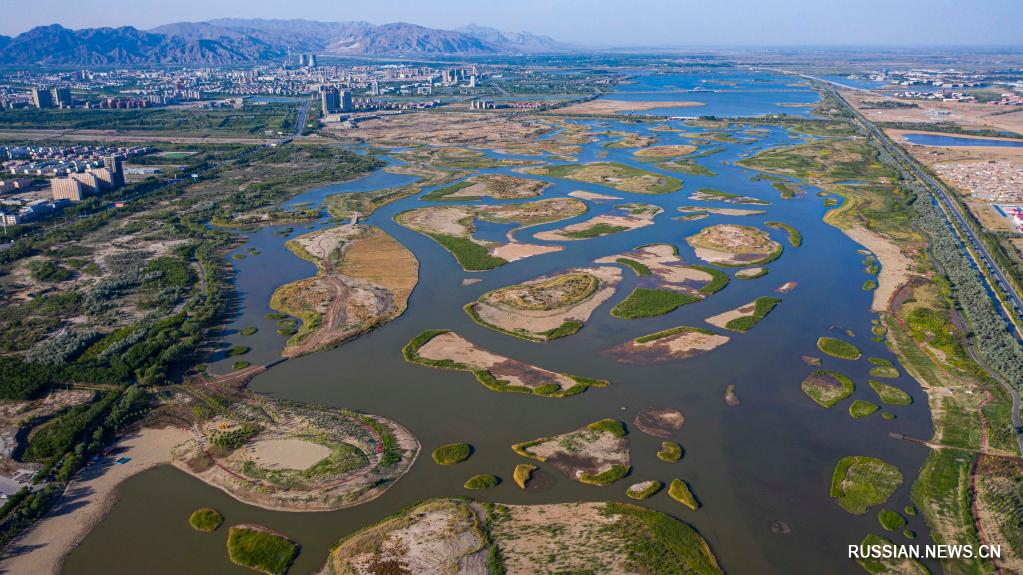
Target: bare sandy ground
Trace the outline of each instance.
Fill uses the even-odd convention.
[[[586,200],[598,201],[615,200],[619,200],[623,198],[614,196],[580,190],[568,193],[567,195],[573,197]]]
[[[172,448],[192,438],[185,429],[168,427],[160,429],[145,428],[121,441],[116,454],[83,470],[67,488],[62,498],[46,517],[30,531],[12,544],[8,550],[13,555],[0,563],[0,572],[13,574],[58,575],[64,559],[104,517],[116,501],[116,489],[124,481],[134,475],[158,465],[170,463]],[[131,461],[123,465],[114,464],[113,460],[123,456],[132,457]]]
[[[557,109],[552,113],[565,114],[592,114],[596,115],[611,114],[628,111],[645,111],[663,108],[694,107],[706,105],[702,102],[684,101],[629,101],[605,99],[601,98]]]
[[[330,455],[331,451],[328,447],[313,442],[296,439],[271,439],[258,441],[248,448],[252,456],[252,459],[261,463],[268,461],[273,462],[274,467],[299,470],[305,470]]]
[[[622,363],[643,364],[689,358],[709,352],[729,342],[731,337],[725,335],[704,333],[697,331],[684,331],[639,344],[633,339],[605,352]]]
[[[787,293],[793,290],[798,284],[794,281],[788,281],[779,286],[775,291],[779,293]]]
[[[966,128],[988,128],[1023,133],[1023,112],[1009,113],[999,113],[1010,111],[1009,107],[977,103],[923,101],[901,100],[891,97],[846,90],[841,90],[842,96],[869,119],[875,122],[903,122],[924,123],[953,122]],[[919,108],[905,108],[883,109],[863,107],[863,102],[894,101],[911,102],[917,104]]]
[[[574,237],[566,234],[573,232],[580,232],[602,224],[607,226],[628,228],[620,231],[629,231],[653,224],[653,218],[639,218],[628,216],[618,216],[605,214],[596,216],[588,220],[568,225],[562,228],[540,232],[534,235],[534,238],[545,241],[577,241],[591,238],[579,237]]]
[[[489,251],[494,256],[502,258],[510,262],[541,254],[561,251],[565,248],[561,246],[552,246],[533,244],[532,245],[514,242],[497,246]]]
[[[739,216],[760,215],[767,212],[762,210],[735,208],[720,208],[696,206],[684,206],[678,208],[678,211],[685,213],[705,213],[718,215]]]
[[[753,315],[756,308],[756,302],[750,302],[739,307],[711,317],[704,320],[710,324],[720,328],[725,328],[728,323],[734,319]]]
[[[896,245],[882,236],[865,228],[858,226],[853,228],[841,230],[848,236],[871,251],[877,258],[881,264],[881,269],[877,280],[878,286],[874,293],[871,310],[875,312],[881,312],[887,310],[892,299],[897,291],[908,282],[911,276],[912,262]]]
[[[684,288],[697,288],[711,281],[713,277],[705,271],[688,267],[671,244],[651,244],[626,253],[597,259],[595,263],[611,264],[616,263],[618,259],[625,258],[633,260],[645,265],[656,278],[663,284],[669,284],[669,287]]]

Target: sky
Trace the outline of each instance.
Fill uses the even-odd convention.
[[[400,21],[440,28],[455,28],[472,22],[509,31],[528,31],[575,44],[594,47],[689,46],[1023,45],[1023,0],[357,0],[51,0],[0,0],[0,34],[15,35],[36,26],[57,23],[72,28],[129,25],[144,29],[176,21],[196,21],[222,17],[301,18],[326,21],[364,20],[377,24]]]

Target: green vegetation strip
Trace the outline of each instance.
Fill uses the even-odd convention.
[[[619,258],[615,261],[630,268],[639,276],[647,276],[652,274],[651,270],[645,265],[637,261],[627,258]]]
[[[454,443],[442,446],[433,451],[432,458],[437,464],[444,465],[450,465],[459,463],[469,458],[472,452],[472,447],[466,443]]]
[[[233,563],[272,575],[280,575],[286,573],[298,552],[298,545],[284,537],[263,530],[242,526],[230,527],[227,545],[229,557]]]
[[[663,483],[656,480],[652,480],[645,487],[634,489],[644,484],[633,485],[627,490],[626,495],[632,499],[641,500],[647,499],[656,493],[663,487]]]
[[[713,331],[701,328],[688,326],[681,326],[664,330],[636,338],[633,343],[642,344],[647,343],[682,333],[687,333],[694,332],[709,335],[716,335]]]
[[[613,308],[610,313],[614,316],[623,319],[635,319],[658,316],[668,313],[684,305],[695,302],[700,301],[699,297],[686,293],[678,292],[671,290],[643,288],[635,288],[627,298]]]
[[[508,263],[505,259],[491,255],[488,248],[467,238],[433,233],[426,234],[451,253],[466,271],[486,271]]]
[[[853,344],[840,339],[828,337],[820,337],[817,341],[817,347],[823,352],[833,357],[850,360],[857,360],[861,355],[860,349]]]
[[[765,223],[765,225],[776,229],[782,229],[786,231],[790,245],[797,248],[801,246],[802,242],[802,237],[800,232],[790,225],[782,222],[770,221]]]
[[[618,464],[614,464],[607,470],[598,474],[591,474],[585,471],[579,475],[578,480],[583,483],[601,486],[608,485],[625,477],[630,472],[630,467]]]
[[[726,287],[730,280],[727,274],[715,268],[707,266],[694,264],[686,267],[707,273],[712,276],[712,280],[697,290],[704,295],[710,295],[715,293]]]
[[[521,489],[525,489],[528,482],[531,478],[533,473],[537,468],[537,466],[530,464],[517,464],[513,473],[513,479],[516,485]]]
[[[731,320],[726,323],[725,328],[733,331],[742,332],[746,332],[758,323],[772,311],[782,299],[769,297],[759,297],[754,301],[755,307],[752,315],[740,317]]]

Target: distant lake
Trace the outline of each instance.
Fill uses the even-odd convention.
[[[916,133],[909,133],[902,136],[903,141],[913,144],[931,146],[956,146],[1007,147],[1023,147],[1023,140],[1016,141],[978,138],[971,138],[930,134]]]

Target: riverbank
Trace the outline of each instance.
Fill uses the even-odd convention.
[[[16,574],[58,575],[61,571],[64,559],[107,514],[117,501],[117,487],[130,477],[156,466],[170,463],[172,448],[192,438],[187,430],[174,427],[144,428],[124,438],[114,448],[112,454],[82,470],[74,481],[70,483],[59,501],[43,520],[9,547],[9,556],[0,563],[0,572]],[[131,459],[121,465],[114,462],[126,456]]]

